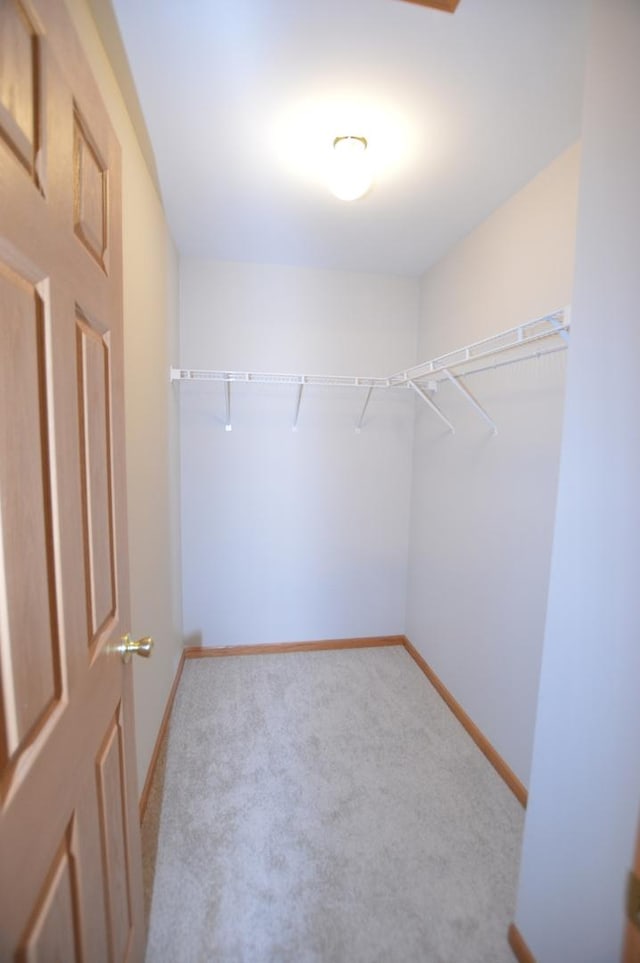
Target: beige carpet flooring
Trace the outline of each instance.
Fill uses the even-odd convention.
[[[505,936],[513,914],[524,812],[402,647],[235,657],[187,661],[179,688],[169,731],[166,762],[153,789],[143,835],[149,886],[154,868],[147,954],[148,963],[211,961],[233,963],[514,963]]]

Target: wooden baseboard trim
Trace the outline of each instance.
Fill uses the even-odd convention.
[[[145,814],[151,788],[162,744],[166,734],[178,686],[182,673],[185,660],[185,650],[183,650],[180,659],[168,698],[149,765],[142,793],[139,802],[139,816],[141,824]]]
[[[508,933],[508,942],[518,962],[519,963],[536,963],[535,958],[529,949],[516,925],[513,923],[509,926]]]
[[[427,677],[431,683],[482,752],[522,805],[526,808],[528,795],[527,789],[467,714],[448,689],[444,685],[423,657],[405,636],[403,643],[406,650]]]
[[[279,654],[289,652],[299,652],[395,646],[403,646],[405,642],[404,636],[387,636],[385,637],[369,637],[346,639],[337,639],[306,642],[280,643],[270,643],[250,645],[215,647],[209,647],[191,646],[184,649],[184,657],[188,659],[209,658],[264,654]]]

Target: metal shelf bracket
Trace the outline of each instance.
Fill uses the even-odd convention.
[[[231,417],[231,383],[228,379],[225,383],[225,409],[226,413],[225,422],[225,432],[232,432]]]
[[[364,419],[371,396],[373,390],[373,386],[369,386],[367,392],[364,403],[359,420],[355,429],[357,433],[361,432]]]
[[[497,426],[477,400],[474,397],[463,382],[461,376],[455,377],[449,370],[445,368],[444,373],[450,382],[453,384],[472,406],[490,426],[495,436],[498,432]]]
[[[292,428],[293,431],[297,431],[298,421],[302,397],[303,391],[305,384],[303,379],[298,387],[297,395],[294,418]]]
[[[408,381],[409,385],[436,415],[444,422],[452,433],[455,433],[455,429],[452,423],[447,418],[438,406],[433,402],[424,389],[413,381]]]

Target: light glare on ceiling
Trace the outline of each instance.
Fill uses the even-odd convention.
[[[420,148],[416,138],[417,124],[408,116],[400,112],[381,95],[374,97],[370,92],[369,99],[363,96],[341,96],[339,92],[318,94],[311,91],[298,100],[289,102],[274,116],[265,115],[265,136],[269,138],[270,149],[278,168],[285,178],[292,177],[299,185],[305,185],[308,197],[320,202],[323,194],[330,200],[328,186],[337,152],[333,146],[336,135],[361,134],[365,131],[368,146],[366,154],[375,169],[376,186],[402,180],[410,171],[415,157],[420,155]]]
[[[349,201],[357,199],[365,195],[370,189],[373,183],[373,170],[370,156],[367,151],[367,139],[360,136],[348,135],[335,138],[333,146],[334,150],[329,176],[329,190],[339,199]]]

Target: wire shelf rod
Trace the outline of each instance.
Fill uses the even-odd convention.
[[[528,344],[534,343],[548,338],[561,336],[569,332],[569,323],[564,318],[564,312],[557,312],[552,315],[537,319],[488,338],[409,368],[389,377],[390,386],[398,386],[449,369],[463,365],[511,350],[517,350]],[[548,325],[541,331],[528,332],[544,324]]]
[[[284,384],[293,385],[366,388],[371,387],[389,387],[389,378],[357,376],[290,374],[280,373],[178,368],[171,367],[170,372],[170,381],[199,381],[249,383],[262,384]]]
[[[387,378],[339,375],[313,375],[265,372],[170,368],[170,381],[206,381],[223,383],[225,399],[225,431],[231,431],[231,383],[284,384],[297,386],[295,411],[292,428],[297,429],[304,387],[311,386],[367,388],[366,396],[355,431],[361,430],[373,388],[411,388],[453,433],[454,427],[431,396],[441,383],[448,381],[459,391],[497,434],[497,426],[467,387],[462,379],[481,372],[556,353],[567,348],[570,311],[568,307],[562,310],[524,323],[500,333],[409,368]],[[539,349],[523,354],[522,348],[552,337],[564,339],[561,345],[544,350]],[[480,366],[476,362],[503,355],[506,352],[518,352],[511,357]],[[455,375],[451,369],[462,369]]]
[[[561,344],[561,345],[543,350],[537,350],[524,355],[484,365],[478,368],[474,368],[463,373],[463,377],[466,379],[474,375],[495,370],[518,363],[533,360],[537,360],[552,355],[564,352],[568,349],[568,344]],[[437,386],[448,381],[447,376],[433,378],[431,377],[428,384]],[[420,384],[419,379],[416,379],[416,383]]]
[[[288,373],[219,370],[179,368],[170,367],[170,381],[214,381],[268,384],[283,384],[367,388],[409,387],[409,383],[461,366],[512,350],[519,350],[524,346],[555,336],[567,339],[569,329],[568,308],[546,316],[532,320],[464,347],[403,370],[386,378],[362,376],[330,375],[312,375]],[[517,355],[507,363],[515,363],[522,357]],[[465,371],[465,377],[473,372]]]

